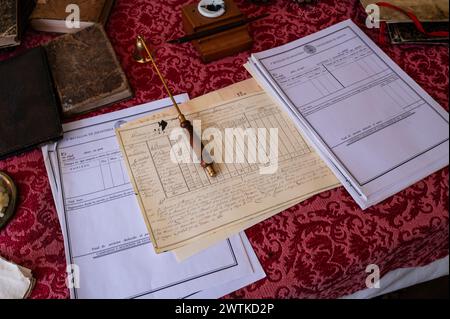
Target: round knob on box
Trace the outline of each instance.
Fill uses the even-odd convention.
[[[208,18],[214,18],[222,16],[226,11],[225,2],[222,0],[202,0],[198,5],[198,10],[201,15]]]

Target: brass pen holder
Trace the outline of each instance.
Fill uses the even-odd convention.
[[[156,63],[154,58],[142,36],[138,36],[136,42],[134,56],[135,61],[139,63],[146,64],[151,63],[158,75],[178,114],[178,119],[180,123],[180,127],[186,130],[189,134],[190,145],[195,150],[197,157],[201,160],[200,164],[206,171],[209,176],[212,177],[216,176],[216,173],[212,161],[204,161],[203,156],[204,146],[202,142],[201,145],[200,154],[197,153],[198,151],[196,147],[194,147],[194,132],[193,127],[190,121],[186,119],[184,115],[181,111],[178,104],[172,94],[169,88]]]

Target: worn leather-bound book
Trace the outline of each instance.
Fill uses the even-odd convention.
[[[133,94],[112,46],[102,26],[97,24],[75,33],[63,35],[50,42],[46,47],[50,67],[64,116],[70,116],[82,113],[131,97]]]
[[[0,63],[0,158],[15,154],[57,139],[61,137],[63,132],[60,120],[58,104],[54,91],[46,57],[45,49],[38,47],[24,54]]]
[[[404,10],[414,13],[421,22],[446,22],[449,18],[449,0],[389,0],[388,3],[401,8]],[[411,19],[403,13],[391,8],[381,7],[380,10],[380,20],[390,22],[411,22]],[[360,0],[364,8],[371,4],[376,4],[379,0]]]
[[[20,45],[21,41],[21,37],[26,26],[28,18],[33,9],[35,4],[35,0],[0,0],[0,48],[11,47]]]
[[[38,0],[37,5],[31,16],[31,26],[36,30],[46,32],[69,33],[73,33],[77,32],[81,29],[91,26],[95,23],[105,25],[109,17],[111,11],[114,5],[115,0]],[[73,9],[73,5],[75,5],[79,8],[80,20],[80,28],[72,28],[67,26],[66,23],[67,18],[71,19],[71,14],[74,13]]]

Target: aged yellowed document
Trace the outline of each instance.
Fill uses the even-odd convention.
[[[261,164],[250,161],[246,156],[243,162],[221,163],[214,164],[219,174],[211,179],[197,163],[178,163],[173,161],[170,154],[174,141],[170,138],[171,131],[179,126],[175,111],[170,110],[122,125],[116,132],[141,209],[157,253],[174,249],[182,260],[199,249],[204,248],[216,241],[227,237],[275,214],[315,194],[338,186],[339,182],[304,140],[289,118],[254,82],[250,80],[191,101],[180,107],[190,120],[201,120],[202,129],[215,128],[224,131],[228,128],[278,129],[278,169],[272,174],[261,174]]]
[[[172,251],[179,262],[182,261],[219,242],[228,238],[231,234],[235,234],[269,218],[275,214],[287,209],[304,200],[305,200],[313,195],[308,194],[302,199],[295,198],[292,202],[286,202],[284,207],[279,207],[274,211],[270,211],[265,214],[260,215],[256,218],[253,218],[244,223],[240,223],[231,227],[222,228],[218,231],[214,232],[210,235],[206,236],[200,241],[178,248]],[[257,83],[254,79],[249,79],[210,93],[186,102],[185,107],[196,108],[205,105],[215,105],[225,101],[262,91],[261,87]]]

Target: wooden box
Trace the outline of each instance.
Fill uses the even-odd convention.
[[[252,47],[253,41],[248,31],[248,25],[236,28],[197,40],[192,41],[192,43],[199,53],[203,61],[206,63],[243,51],[250,49]],[[201,31],[239,21],[245,18],[233,0],[225,0],[226,12],[222,16],[215,18],[208,18],[201,15],[198,11],[197,4],[185,5],[182,9],[183,26],[186,34],[192,34]]]

